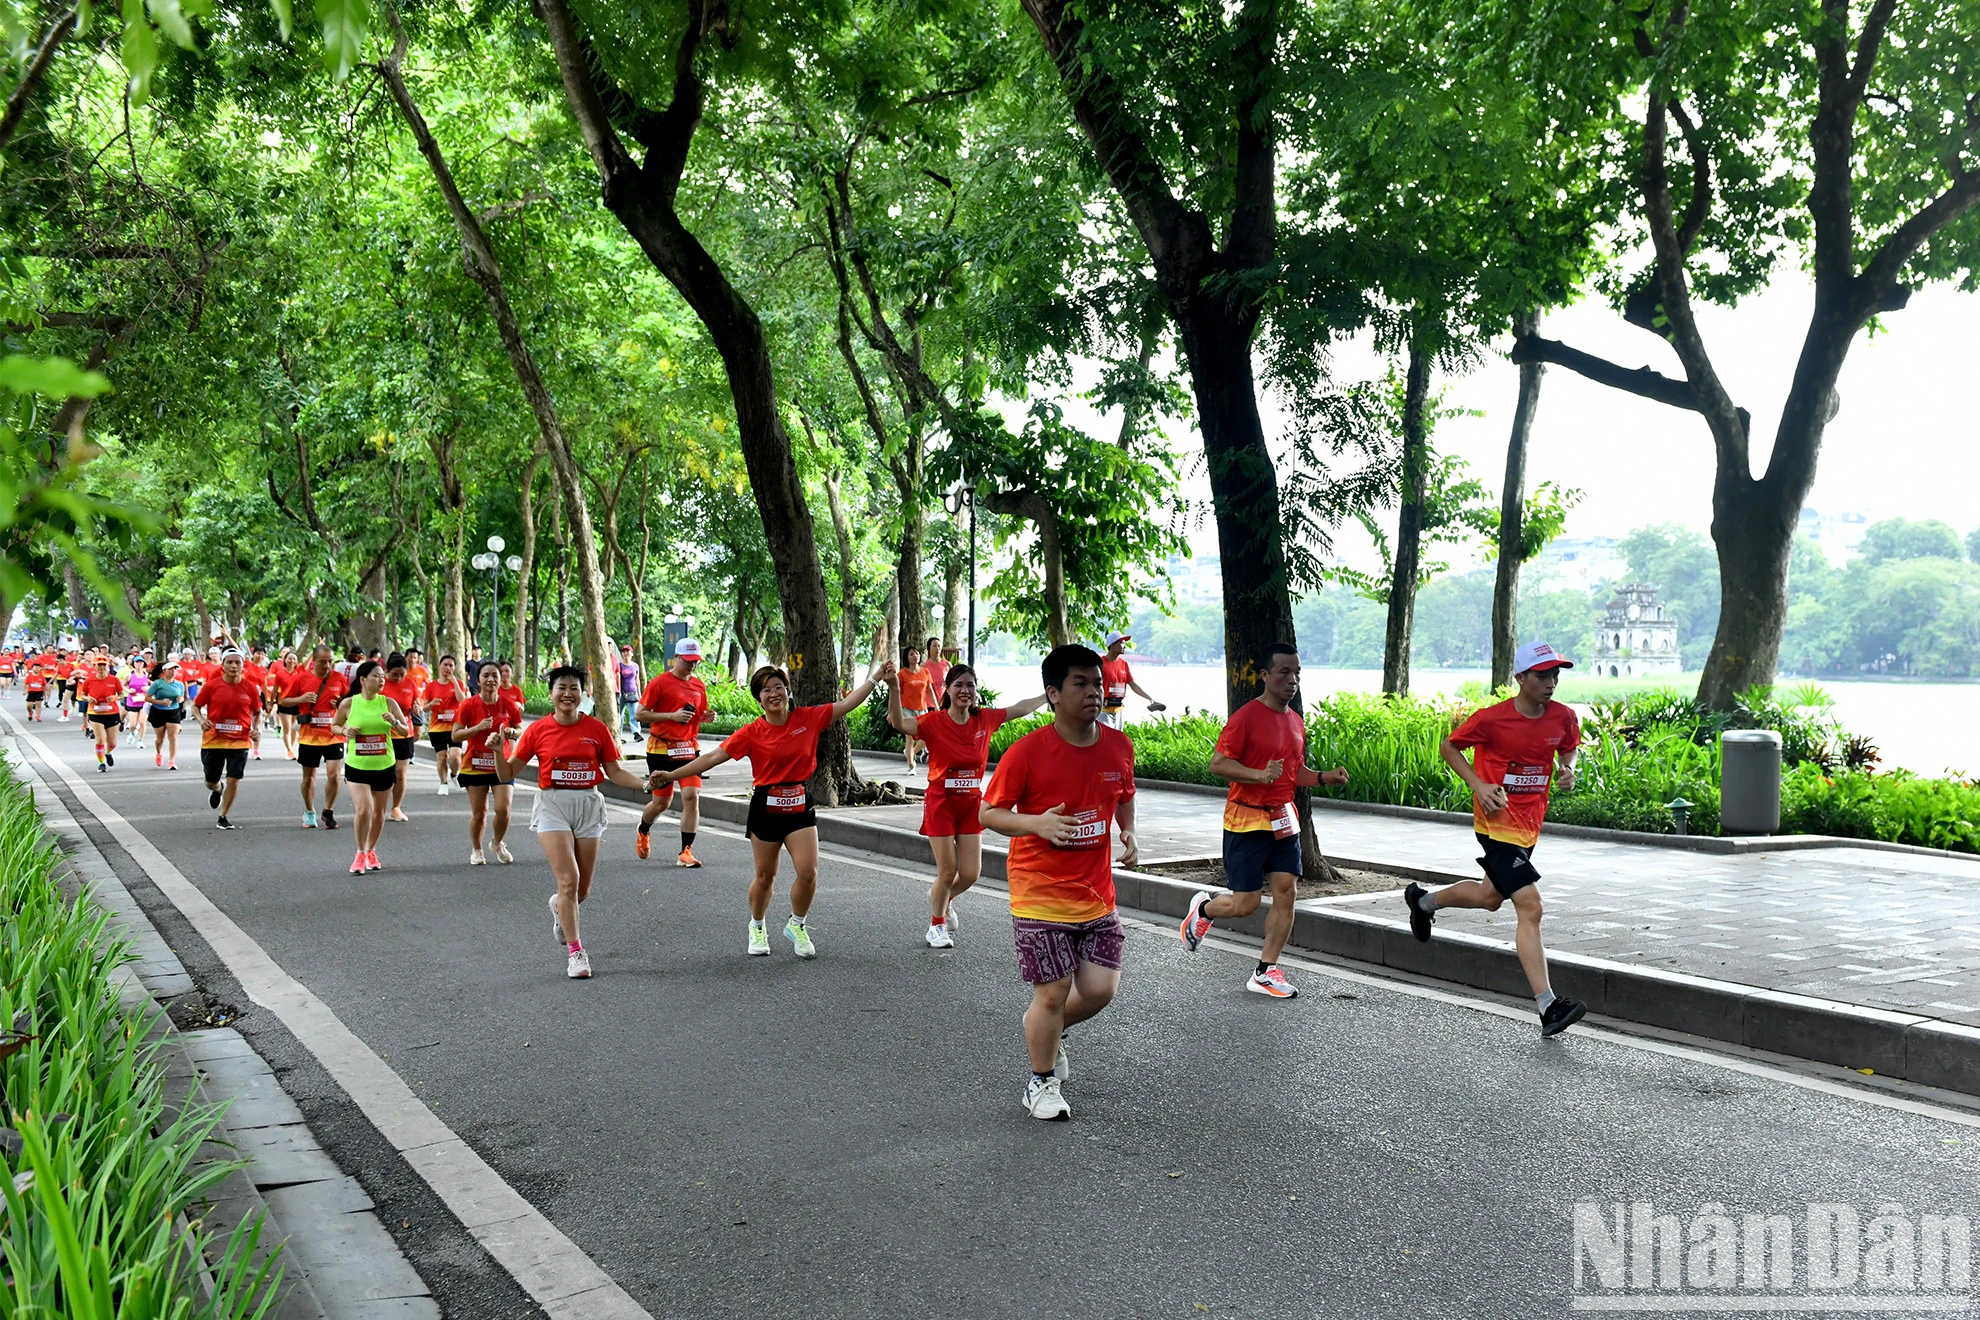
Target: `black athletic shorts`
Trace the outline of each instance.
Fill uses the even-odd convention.
[[[184,711],[176,708],[170,710],[154,707],[149,710],[147,718],[149,724],[153,727],[160,727],[182,723]]]
[[[395,788],[397,781],[396,768],[369,769],[346,765],[343,774],[343,779],[347,784],[363,786],[379,792],[388,792]]]
[[[805,792],[805,804],[801,811],[791,812],[786,811],[772,812],[767,807],[769,788],[758,785],[753,792],[746,819],[746,837],[776,843],[782,842],[792,834],[808,828],[814,828],[817,823],[815,809]]]
[[[431,746],[436,750],[447,750],[451,745],[451,731],[429,731],[428,738]]]
[[[472,772],[462,771],[455,776],[455,781],[458,786],[465,788],[501,786],[497,775],[492,772]]]
[[[302,769],[312,769],[326,762],[342,762],[345,754],[345,743],[339,742],[332,744],[313,744],[299,743],[297,750],[298,762]]]
[[[224,771],[225,777],[237,780],[244,778],[249,749],[201,748],[200,756],[206,783],[218,783]]]
[[[122,715],[115,713],[104,714],[90,713],[88,717],[89,722],[109,727],[115,727],[120,725],[122,721]]]
[[[1303,873],[1300,835],[1277,838],[1271,829],[1251,831],[1223,831],[1222,854],[1226,886],[1234,892],[1242,893],[1263,891],[1267,874],[1284,872],[1297,877]]]
[[[45,694],[43,691],[25,690],[24,697],[26,704],[32,705],[37,704],[42,704]]]
[[[1476,836],[1483,851],[1479,863],[1490,881],[1503,897],[1510,898],[1519,890],[1536,883],[1541,877],[1531,862],[1530,849],[1495,839],[1481,833]]]
[[[416,744],[416,738],[402,738],[394,737],[391,741],[396,762],[413,760]]]

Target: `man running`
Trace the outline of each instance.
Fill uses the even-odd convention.
[[[1543,909],[1531,856],[1544,822],[1551,783],[1557,772],[1563,792],[1572,792],[1575,780],[1574,757],[1580,742],[1579,719],[1569,705],[1552,700],[1562,669],[1574,667],[1545,642],[1522,645],[1515,655],[1516,696],[1472,713],[1439,747],[1443,759],[1474,794],[1474,827],[1483,853],[1478,860],[1487,880],[1458,882],[1431,893],[1413,881],[1403,893],[1414,936],[1429,941],[1436,912],[1444,908],[1482,908],[1495,911],[1509,899],[1516,910],[1516,951],[1535,998],[1543,1037],[1557,1034],[1585,1016],[1586,1004],[1552,992],[1540,927]]]
[[[985,827],[1012,838],[1008,855],[1008,885],[1021,977],[1034,988],[1023,1026],[1032,1072],[1021,1101],[1032,1118],[1067,1120],[1072,1115],[1061,1089],[1066,1077],[1065,1032],[1103,1010],[1117,992],[1123,965],[1124,931],[1116,911],[1110,831],[1118,821],[1125,867],[1136,866],[1133,747],[1124,733],[1101,724],[1103,685],[1100,656],[1085,646],[1063,645],[1048,653],[1041,666],[1045,694],[1055,721],[1017,740],[1004,754],[984,794],[980,817]]]
[[[429,741],[435,752],[439,781],[438,796],[448,795],[450,778],[459,766],[459,749],[452,746],[451,734],[460,702],[468,696],[467,689],[456,676],[454,656],[442,655],[438,662],[438,675],[427,686],[422,696],[421,707],[427,714]]]
[[[228,649],[221,657],[219,673],[203,685],[194,704],[202,730],[201,760],[210,806],[219,808],[216,827],[225,831],[239,828],[228,818],[247,764],[253,718],[261,708],[261,689],[243,678],[244,658],[238,650]]]
[[[1181,923],[1185,949],[1195,952],[1217,919],[1246,916],[1256,911],[1269,884],[1272,900],[1257,968],[1246,984],[1247,991],[1287,1000],[1299,994],[1277,964],[1294,922],[1297,882],[1303,871],[1299,821],[1294,801],[1296,787],[1348,783],[1345,767],[1321,773],[1306,765],[1306,731],[1303,716],[1290,705],[1298,696],[1300,664],[1295,646],[1274,642],[1261,657],[1264,691],[1232,715],[1219,737],[1208,766],[1211,773],[1230,782],[1223,824],[1222,861],[1229,894],[1197,893]]]
[[[952,948],[957,932],[952,898],[972,887],[980,877],[982,824],[979,818],[991,736],[1010,719],[1023,717],[1046,703],[1043,694],[1000,708],[979,708],[976,675],[971,666],[960,664],[947,668],[939,709],[919,716],[906,714],[892,667],[882,670],[882,678],[889,681],[889,721],[897,730],[924,743],[928,749],[928,778],[920,833],[929,840],[938,874],[930,896],[932,918],[924,940],[932,948]]]
[[[16,669],[20,662],[20,655],[15,649],[0,649],[0,696],[11,690]],[[6,621],[0,619],[0,628],[4,628]]]
[[[242,673],[243,679],[254,686],[263,697],[251,725],[251,760],[261,760],[260,740],[269,700],[267,695],[269,666],[267,654],[263,648],[255,647],[248,651]]]
[[[593,970],[579,928],[579,906],[591,890],[600,843],[606,828],[605,806],[597,786],[607,779],[633,789],[648,789],[651,782],[623,768],[615,733],[596,717],[579,712],[586,690],[583,670],[561,665],[549,674],[553,713],[530,724],[510,754],[502,742],[492,745],[498,782],[507,783],[534,758],[538,764],[538,786],[532,814],[532,827],[555,876],[557,888],[549,900],[555,936],[566,948],[568,978],[589,979]]]
[[[125,691],[124,683],[112,673],[112,661],[106,653],[95,658],[92,674],[78,684],[78,700],[86,714],[87,722],[94,735],[95,751],[100,773],[114,767],[114,753],[123,716],[121,704]]]
[[[23,689],[26,719],[31,722],[43,722],[43,710],[48,678],[43,665],[37,660],[31,660],[26,664],[23,679]]]
[[[1132,639],[1132,633],[1116,631],[1107,635],[1107,650],[1101,665],[1105,690],[1101,720],[1108,728],[1121,729],[1124,725],[1124,707],[1127,695],[1131,691],[1147,700],[1152,714],[1166,710],[1165,704],[1154,700],[1134,679],[1131,667],[1124,653]]]
[[[835,704],[794,707],[789,673],[775,666],[762,666],[751,676],[750,691],[763,710],[763,716],[731,734],[721,745],[678,768],[654,773],[652,782],[679,782],[736,758],[749,759],[754,789],[745,824],[752,849],[755,874],[748,895],[750,914],[745,952],[751,957],[770,954],[766,917],[782,852],[790,852],[795,876],[790,891],[792,913],[783,930],[799,959],[810,959],[818,954],[808,929],[808,912],[815,894],[818,856],[816,813],[808,792],[808,781],[816,771],[818,743],[825,730],[861,705],[875,688],[877,671]]]
[[[489,740],[512,740],[519,734],[523,717],[522,705],[501,695],[499,672],[495,666],[485,664],[479,674],[479,692],[460,705],[453,737],[463,742],[463,764],[457,780],[470,799],[470,865],[485,865],[482,841],[491,801],[493,806],[492,848],[498,860],[506,865],[514,860],[504,841],[510,820],[512,787],[500,781],[496,773],[495,751]]]
[[[317,828],[318,820],[315,805],[315,787],[317,768],[325,765],[327,782],[321,823],[324,829],[337,829],[334,811],[340,786],[345,741],[332,730],[337,707],[349,690],[347,681],[333,668],[331,647],[321,643],[312,651],[309,664],[293,675],[280,704],[295,713],[299,722],[298,761],[302,771],[301,791],[305,807],[304,828]]]
[[[179,729],[183,719],[186,698],[184,685],[177,680],[177,663],[169,658],[160,663],[158,675],[146,688],[147,722],[154,731],[155,747],[154,766],[177,770],[176,761]]]
[[[703,656],[699,643],[689,637],[677,641],[671,662],[627,705],[637,722],[648,726],[646,761],[649,772],[678,769],[699,757],[698,731],[710,712],[705,683],[694,674]],[[636,855],[643,860],[650,855],[650,830],[678,790],[681,799],[679,867],[698,868],[702,865],[691,849],[698,830],[700,775],[660,782],[642,812],[635,843]]]

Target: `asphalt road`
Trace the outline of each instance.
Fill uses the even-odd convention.
[[[349,877],[352,832],[303,831],[293,763],[253,762],[228,834],[214,830],[193,755],[172,775],[134,753],[100,776],[74,723],[35,728],[137,829],[402,1074],[434,1111],[657,1317],[1536,1316],[1570,1309],[1574,1203],[1648,1200],[1685,1216],[1707,1203],[1800,1219],[1809,1201],[1973,1215],[1980,1178],[1980,1130],[1581,1031],[1543,1042],[1532,1024],[1393,987],[1294,969],[1305,995],[1287,1004],[1242,992],[1251,958],[1236,947],[1185,955],[1167,923],[1132,928],[1121,998],[1071,1040],[1073,1122],[1033,1122],[1018,1104],[1027,1069],[1017,1022],[1025,1003],[999,893],[963,899],[960,948],[939,953],[924,946],[925,887],[909,866],[845,854],[827,857],[811,925],[822,956],[800,963],[779,934],[769,959],[743,956],[748,846],[722,825],[701,834],[702,871],[675,870],[671,821],[658,829],[653,862],[633,859],[631,814],[616,808],[584,929],[597,977],[569,982],[544,906],[551,884],[519,791],[514,866],[467,867],[465,796],[435,797],[430,766],[415,774],[410,823],[387,826],[379,875]],[[452,1315],[508,1313],[514,1305],[472,1260],[473,1243],[408,1213],[387,1219]],[[396,1175],[321,1095],[312,1114],[334,1155],[368,1168],[367,1186]],[[174,939],[199,976],[197,939]]]

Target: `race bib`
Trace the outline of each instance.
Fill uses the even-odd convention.
[[[245,733],[245,725],[237,720],[228,720],[223,719],[214,721],[214,731],[223,736],[237,736]]]
[[[669,757],[676,759],[692,759],[699,755],[698,744],[691,742],[668,743],[666,750]]]
[[[381,756],[390,750],[389,735],[384,733],[357,733],[354,738],[354,749],[357,755],[366,756]]]
[[[597,764],[594,760],[558,757],[553,760],[550,771],[550,780],[553,787],[589,788],[596,782]]]
[[[1286,838],[1298,836],[1299,824],[1294,804],[1288,803],[1275,811],[1271,819],[1274,838]]]
[[[334,711],[330,712],[312,712],[309,723],[314,727],[327,728],[332,725],[334,718]]]
[[[496,769],[495,752],[485,745],[482,749],[474,753],[470,758],[469,765],[470,770],[480,773],[494,773]]]
[[[1069,847],[1088,847],[1104,845],[1109,837],[1110,822],[1096,810],[1087,810],[1075,813],[1073,833],[1064,846]]]
[[[1127,684],[1108,684],[1107,693],[1108,698],[1117,702],[1123,702],[1129,690]]]
[[[91,704],[91,712],[96,714],[115,713],[115,705],[113,701],[95,700]]]
[[[767,811],[776,814],[800,814],[809,807],[807,788],[801,784],[773,785],[766,790],[765,805]]]
[[[441,708],[434,711],[434,719],[436,723],[446,723],[451,725],[455,718],[456,710],[452,708]]]
[[[1509,793],[1531,793],[1545,791],[1550,781],[1550,776],[1545,766],[1511,765],[1504,779],[1504,786]]]
[[[942,782],[943,789],[950,791],[967,792],[979,791],[983,785],[982,775],[956,775],[945,777]]]

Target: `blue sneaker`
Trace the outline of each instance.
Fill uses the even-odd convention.
[[[309,829],[314,829],[318,827],[317,820],[317,816],[315,810],[306,810],[304,814],[304,828]]]

